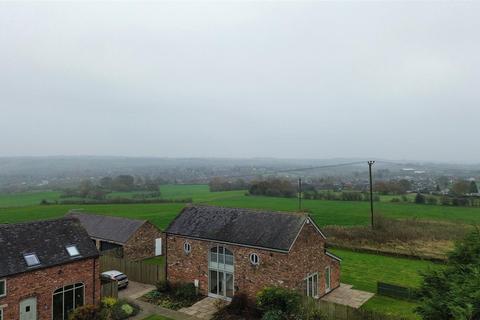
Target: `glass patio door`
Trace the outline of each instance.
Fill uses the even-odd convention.
[[[210,275],[209,279],[210,285],[210,289],[209,294],[215,297],[228,298],[232,298],[234,294],[233,275],[232,273],[214,270],[210,270]]]
[[[234,296],[234,275],[233,256],[232,252],[222,246],[216,246],[211,248],[209,256],[209,296],[217,297],[229,300]]]

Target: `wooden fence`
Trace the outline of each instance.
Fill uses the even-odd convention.
[[[401,317],[395,316],[390,316],[382,314],[367,310],[360,309],[356,309],[351,307],[330,302],[319,300],[319,305],[322,312],[328,319],[337,320],[407,320]]]
[[[102,255],[100,258],[100,266],[101,272],[112,270],[117,270],[127,275],[129,280],[137,282],[155,285],[159,281],[165,280],[165,271],[164,266],[142,262],[141,261],[137,262],[115,257],[108,255]]]
[[[106,281],[102,280],[101,285],[101,297],[111,297],[118,298],[118,285],[117,281]]]
[[[407,300],[415,300],[415,290],[411,288],[380,282],[377,282],[377,293],[380,295],[388,296],[389,297]]]

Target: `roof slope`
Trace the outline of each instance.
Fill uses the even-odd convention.
[[[304,223],[308,216],[300,214],[260,211],[249,210],[245,209],[204,206],[191,206],[185,208],[169,226],[166,231],[167,233],[181,235],[191,237],[266,248],[284,251],[288,251],[294,242]]]
[[[78,259],[95,257],[99,255],[95,246],[85,230],[81,225],[79,221],[71,218],[62,218],[64,219],[39,221],[35,222],[14,224],[0,224],[0,278],[6,276],[24,272],[34,269],[43,268],[61,264],[65,264]],[[24,254],[35,253],[40,261],[40,265],[33,267],[28,267],[24,258]],[[75,245],[81,255],[76,257],[71,257],[66,250],[67,245]]]
[[[87,213],[83,213],[72,211],[67,214],[67,216],[77,218],[81,223],[91,237],[107,240],[123,244],[127,242],[130,238],[147,220],[140,220],[123,218],[103,215],[98,215]]]

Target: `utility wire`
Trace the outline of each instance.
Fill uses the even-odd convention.
[[[233,178],[252,177],[260,175],[268,175],[280,173],[296,172],[303,171],[315,170],[317,169],[332,168],[362,164],[366,163],[364,162],[366,161],[359,161],[355,162],[337,164],[334,164],[318,166],[309,167],[297,168],[290,169],[274,170],[267,172],[252,174],[241,175],[225,176],[220,176],[223,178]]]

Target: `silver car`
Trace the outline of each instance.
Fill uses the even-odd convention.
[[[117,281],[119,289],[128,287],[129,282],[128,277],[124,274],[116,270],[112,270],[104,272],[101,275],[102,279],[107,279],[111,281],[113,280]]]

